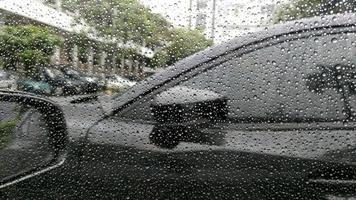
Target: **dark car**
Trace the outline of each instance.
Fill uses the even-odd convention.
[[[72,79],[69,77],[59,69],[54,67],[44,67],[42,70],[44,76],[44,80],[48,83],[53,87],[52,92],[52,94],[59,95],[71,95],[80,94],[83,92],[82,87],[83,83],[82,82],[75,79]]]
[[[42,80],[27,78],[21,77],[16,81],[17,89],[17,90],[31,93],[43,95],[51,95],[53,92],[54,88],[48,83]]]
[[[43,122],[48,125],[48,135],[37,131],[30,132],[29,142],[38,137],[38,151],[27,151],[31,143],[21,142],[23,149],[7,141],[9,151],[0,151],[1,158],[10,157],[10,161],[19,160],[25,155],[38,159],[39,166],[32,160],[22,162],[24,170],[15,169],[7,174],[2,170],[0,193],[4,199],[296,199],[351,199],[356,197],[356,98],[349,88],[353,80],[347,77],[352,67],[343,68],[339,66],[351,66],[355,55],[350,53],[354,47],[352,41],[356,41],[356,14],[325,16],[279,25],[211,48],[182,60],[166,70],[138,83],[126,92],[109,99],[100,97],[85,104],[62,105],[64,115],[58,106],[46,100],[20,94],[0,93],[1,109],[5,110],[8,101],[25,103],[44,115]],[[29,130],[38,130],[42,123],[32,123]],[[30,115],[32,121],[41,121],[39,115]],[[17,153],[23,151],[28,154]]]
[[[64,73],[60,70],[53,67],[39,66],[36,74],[30,77],[21,77],[18,81],[17,85],[19,90],[37,94],[50,95],[69,95],[80,94],[82,89],[81,88],[83,83],[77,80],[71,80],[70,78],[66,77]]]
[[[125,78],[132,82],[137,82],[142,81],[137,77],[139,76],[132,75],[128,75],[123,78]]]
[[[59,67],[64,74],[69,78],[73,80],[79,81],[83,84],[81,84],[81,88],[84,93],[89,93],[98,92],[103,89],[103,85],[100,84],[98,78],[82,73],[76,70],[69,66],[63,65],[65,66],[59,66]]]

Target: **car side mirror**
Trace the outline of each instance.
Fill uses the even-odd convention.
[[[59,166],[64,162],[68,140],[66,129],[66,125],[63,114],[60,108],[53,103],[47,100],[41,98],[19,93],[0,91],[0,182],[0,189],[5,187],[55,168]]]
[[[154,128],[150,136],[150,141],[155,145],[166,148],[173,148],[178,145],[180,141],[190,139],[202,128],[214,125],[215,123],[226,119],[228,115],[227,98],[214,92],[207,90],[202,90],[185,87],[174,87],[156,96],[151,106],[151,112],[156,123]]]

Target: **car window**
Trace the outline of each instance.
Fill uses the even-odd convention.
[[[178,85],[192,88],[213,91],[228,98],[229,118],[234,120],[245,121],[286,122],[319,121],[337,121],[344,120],[354,115],[353,111],[355,104],[354,82],[355,64],[354,46],[355,33],[341,33],[322,36],[312,36],[265,47],[244,55],[231,58],[225,62],[184,81]],[[125,116],[135,119],[139,117],[146,120],[152,120],[150,112],[150,103],[145,103],[129,111]]]
[[[349,41],[354,35],[339,34],[341,35],[334,35],[315,37],[288,42],[278,45],[261,49],[249,54],[244,55],[237,59],[233,59],[219,66],[212,70],[197,76],[183,83],[184,86],[191,86],[202,89],[207,88],[212,91],[217,92],[228,97],[229,101],[229,115],[233,118],[250,119],[259,119],[281,121],[333,121],[341,120],[345,118],[343,114],[344,108],[344,103],[343,88],[342,84],[354,84],[354,82],[348,83],[343,83],[347,77],[335,75],[337,68],[348,67],[352,69],[345,69],[345,74],[355,70],[352,62],[355,57],[350,54],[351,45]],[[321,46],[314,45],[316,40],[324,45]],[[354,101],[355,97],[347,97],[347,101]],[[328,86],[328,82],[336,82],[335,85]],[[325,77],[325,84],[318,77]],[[333,40],[338,40],[334,44]],[[344,69],[340,69],[342,74]],[[325,71],[330,69],[330,73]]]

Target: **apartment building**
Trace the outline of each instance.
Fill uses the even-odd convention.
[[[90,73],[94,73],[98,72],[103,73],[119,73],[123,71],[136,72],[140,70],[144,67],[137,63],[129,60],[118,62],[115,56],[117,50],[121,48],[133,48],[137,49],[137,53],[142,55],[144,57],[153,57],[153,51],[141,46],[133,44],[122,44],[114,41],[99,37],[94,29],[86,24],[84,21],[79,21],[75,13],[62,9],[61,0],[0,0],[0,25],[23,24],[34,24],[47,26],[52,28],[65,40],[62,46],[56,48],[55,52],[52,58],[52,63],[57,64],[71,64],[72,66],[80,68]],[[72,41],[75,36],[84,32],[86,34],[90,41],[91,39],[93,44],[98,43],[114,46],[110,51],[95,48],[95,46],[90,47],[86,53],[86,55],[80,55],[80,53],[77,45]]]

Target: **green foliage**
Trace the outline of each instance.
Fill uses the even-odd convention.
[[[118,59],[122,58],[126,58],[127,60],[127,58],[135,60],[139,59],[141,57],[137,52],[135,49],[129,48],[123,49],[123,48],[118,50],[116,55]]]
[[[14,26],[4,26],[0,32],[0,58],[5,68],[16,70],[17,64],[22,64],[25,68],[24,70],[29,73],[31,73],[32,67],[37,64],[48,64],[53,53],[55,45],[60,45],[61,41],[59,37],[51,33],[49,29],[43,27],[31,25],[18,25]]]
[[[99,43],[92,40],[88,38],[86,34],[82,32],[82,33],[74,35],[73,35],[70,37],[66,38],[67,45],[71,46],[76,45],[77,45],[78,49],[78,58],[81,62],[86,63],[88,58],[88,54],[91,47],[92,48],[97,50],[101,49],[101,45]]]
[[[8,145],[8,144],[11,140],[11,137],[14,129],[17,124],[18,120],[19,119],[12,119],[14,120],[0,121],[0,150]]]
[[[356,1],[352,0],[299,0],[295,0],[290,3],[281,5],[276,11],[276,15],[275,22],[276,23],[310,17],[334,14],[351,12],[355,12],[356,8]]]
[[[105,0],[101,1],[91,0],[65,0],[63,4],[65,8],[76,8],[80,14],[90,25],[94,27],[103,35],[118,39],[123,42],[132,41],[139,44],[144,43],[149,46],[154,46],[159,45],[159,41],[160,35],[170,27],[170,24],[161,15],[152,13],[151,11],[136,0]]]
[[[172,64],[182,58],[186,57],[211,45],[212,41],[206,39],[200,31],[196,30],[192,31],[184,29],[173,29],[170,23],[164,17],[159,14],[152,13],[149,9],[144,6],[137,0],[104,0],[100,1],[94,0],[64,0],[63,4],[65,8],[76,8],[80,14],[89,24],[97,29],[103,36],[115,39],[124,43],[131,42],[145,46],[154,49],[159,49],[150,63],[150,67],[163,67]],[[119,49],[117,55],[117,59],[128,58],[140,61],[146,61],[133,49]]]
[[[168,39],[169,43],[164,47],[159,50],[152,59],[150,65],[152,67],[163,67],[168,66],[173,64],[179,60],[191,55],[208,47],[214,43],[210,40],[206,39],[200,31],[196,30],[189,30],[180,28],[182,29],[173,29]]]
[[[158,51],[150,61],[149,66],[149,67],[153,68],[158,67],[166,67],[170,64],[167,63],[170,62],[170,58],[168,53],[167,50],[163,49],[162,49]]]

